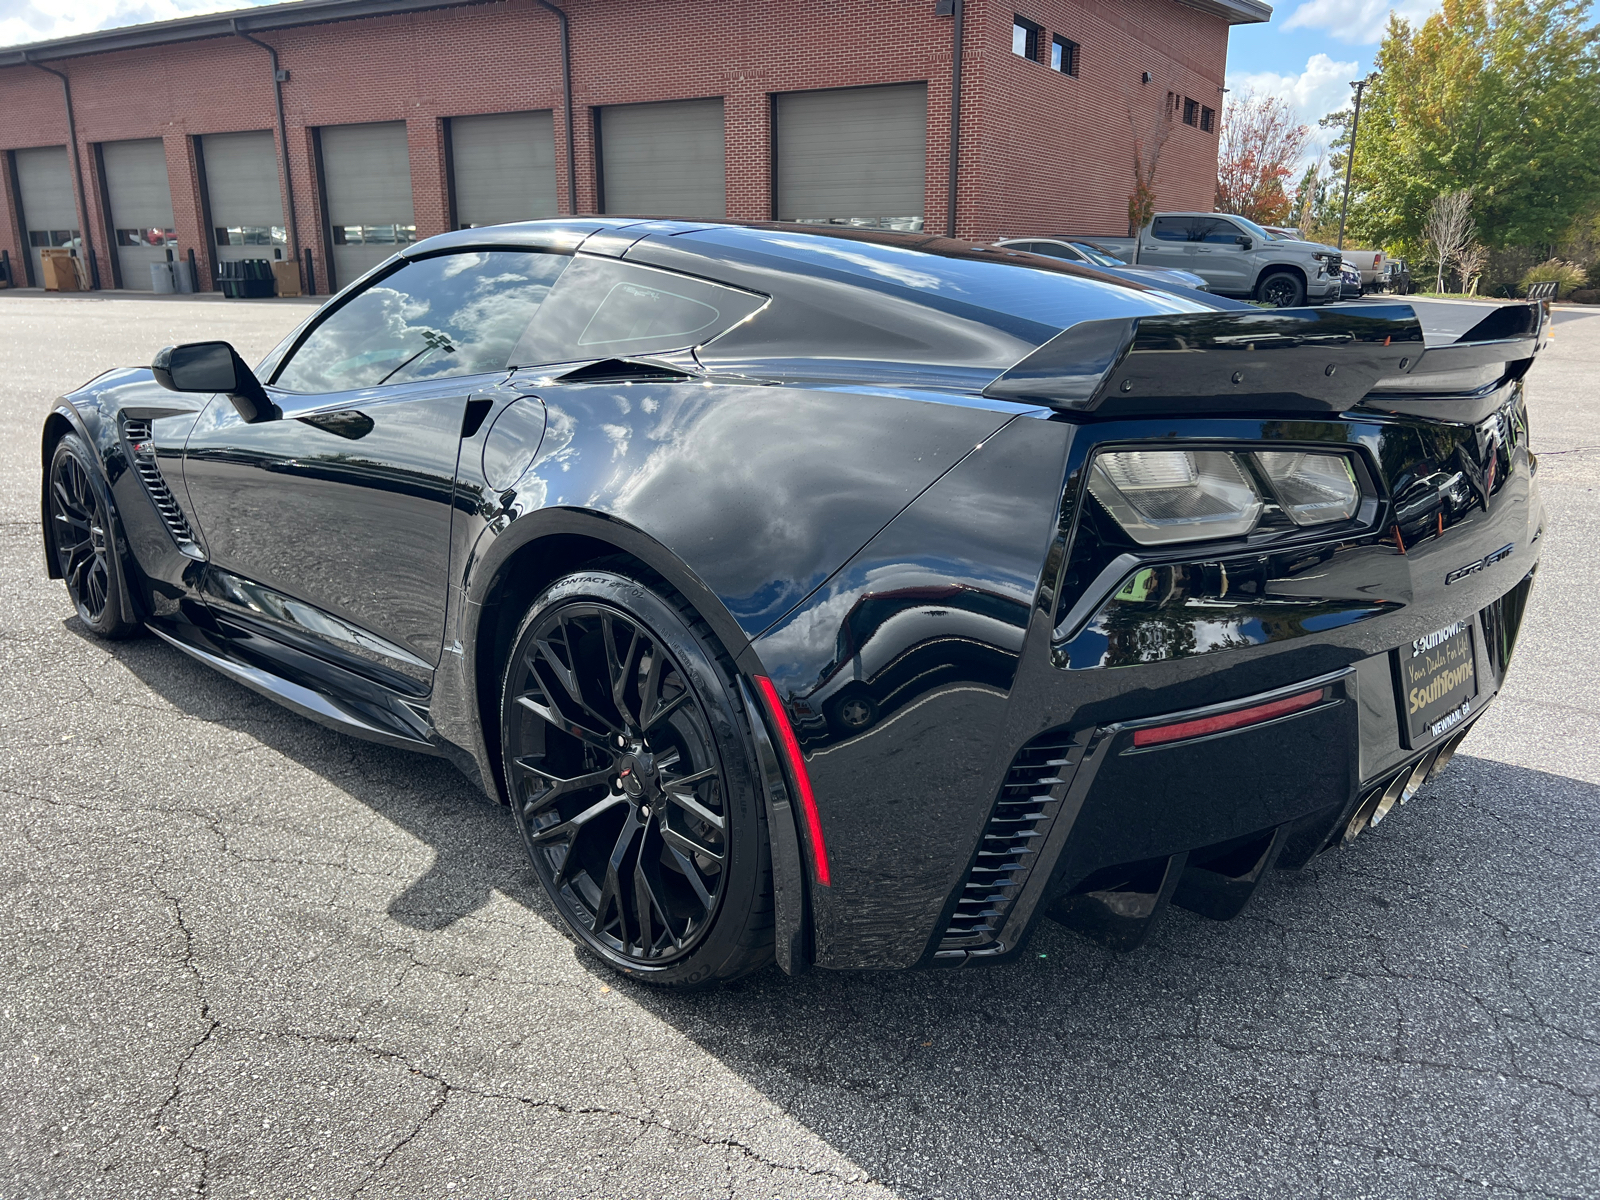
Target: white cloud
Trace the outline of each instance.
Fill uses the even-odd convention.
[[[251,7],[267,0],[66,0],[0,0],[0,45],[8,46],[48,40],[106,29],[166,20],[206,13]]]
[[[1416,23],[1439,8],[1440,0],[1399,0],[1398,4],[1387,0],[1304,0],[1279,28],[1284,31],[1299,29],[1323,30],[1346,44],[1364,45],[1381,41],[1392,10],[1405,19]]]
[[[1248,90],[1262,96],[1271,95],[1283,98],[1295,111],[1301,121],[1315,128],[1320,117],[1348,106],[1352,95],[1348,82],[1361,76],[1360,63],[1336,61],[1320,51],[1308,59],[1304,70],[1297,74],[1287,75],[1269,71],[1229,74],[1227,81],[1232,93],[1238,94]]]

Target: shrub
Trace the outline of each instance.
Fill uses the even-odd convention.
[[[1600,260],[1598,260],[1588,268],[1587,277],[1587,285],[1590,290],[1600,290]]]
[[[1557,296],[1586,286],[1588,280],[1586,272],[1579,265],[1559,259],[1553,258],[1528,269],[1519,282],[1524,294],[1531,284],[1552,281],[1557,282]]]
[[[1592,288],[1582,288],[1574,291],[1566,297],[1567,301],[1572,303],[1600,305],[1600,289]]]

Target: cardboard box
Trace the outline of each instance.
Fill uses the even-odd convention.
[[[43,281],[45,290],[72,292],[80,290],[77,265],[69,250],[62,248],[45,248],[41,250]]]
[[[271,264],[278,296],[302,296],[301,272],[299,263],[294,260],[275,260]]]

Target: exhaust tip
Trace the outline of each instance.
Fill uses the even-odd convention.
[[[1457,735],[1437,750],[1421,757],[1410,767],[1400,772],[1385,786],[1373,789],[1357,808],[1348,823],[1342,839],[1343,845],[1348,846],[1363,830],[1378,826],[1397,805],[1403,805],[1442,769],[1465,733]]]

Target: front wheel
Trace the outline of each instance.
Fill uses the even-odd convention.
[[[81,621],[94,635],[111,640],[125,639],[137,631],[140,625],[125,605],[121,563],[117,548],[117,527],[115,513],[97,485],[93,454],[78,434],[69,432],[58,441],[47,472],[50,539],[57,565]]]
[[[1259,282],[1256,294],[1258,300],[1279,307],[1301,307],[1304,303],[1306,294],[1304,281],[1296,274],[1286,271],[1279,271],[1268,275]],[[1339,293],[1335,293],[1334,300],[1339,299]]]
[[[773,901],[764,806],[754,774],[755,755],[747,722],[760,716],[743,712],[733,668],[708,627],[668,585],[607,570],[588,570],[557,580],[535,600],[519,628],[503,679],[501,718],[503,760],[511,807],[533,865],[564,922],[578,939],[614,967],[652,983],[687,989],[736,978],[773,960]]]

